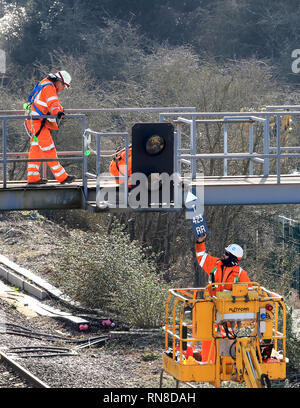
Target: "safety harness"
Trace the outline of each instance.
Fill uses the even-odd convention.
[[[119,162],[121,161],[125,163],[126,149],[124,148],[114,156],[112,160],[116,163],[116,167],[119,173],[123,176],[126,174],[123,174],[119,167]],[[128,152],[128,157],[130,156],[131,152],[131,145],[129,145]]]
[[[235,340],[236,339],[236,335],[231,328],[228,327],[228,322],[224,322],[224,323],[216,326],[218,326],[218,330],[220,330],[220,326],[222,326],[227,338],[231,340]],[[214,283],[215,281],[215,275],[217,270],[217,266],[215,266],[211,271],[209,277],[209,283]],[[240,266],[238,275],[234,277],[234,283],[238,283],[239,281],[240,276],[243,269]],[[229,273],[226,278],[226,284],[228,281],[228,279],[231,274],[235,272],[234,271],[233,268]],[[216,289],[217,285],[212,285],[212,289],[213,291]],[[222,265],[222,276],[223,274],[223,269],[224,265]],[[217,263],[221,262],[221,260],[220,259]]]
[[[209,275],[209,283],[214,283],[215,281],[215,275],[217,270],[217,266],[215,266],[211,271]],[[238,283],[239,281],[240,276],[243,269],[240,266],[239,270],[239,274],[234,278],[234,283]],[[234,272],[232,268],[226,279],[226,282],[228,282],[227,280],[232,273]],[[212,290],[215,290],[216,286],[214,284],[212,287]],[[222,261],[220,260],[219,260],[218,263]],[[222,271],[223,273],[223,268]]]
[[[122,159],[123,162],[125,158],[125,150],[123,150],[123,151],[119,153],[120,154],[114,156],[112,160],[115,162],[116,167],[118,171],[121,175],[124,175],[121,171],[119,167],[119,163]]]
[[[126,150],[125,148],[115,154],[110,165],[110,170],[111,174],[115,177],[117,183],[121,182],[120,181],[120,176],[125,176],[125,175],[122,171],[119,165],[125,166],[126,162],[125,158],[126,154]],[[130,144],[128,150],[128,176],[130,177],[132,169],[131,168],[130,161],[132,153],[132,149]]]
[[[34,102],[37,96],[42,90],[46,86],[50,85],[54,86],[52,82],[48,82],[44,84],[37,83],[28,98],[28,102],[24,104],[24,108],[26,111],[28,115],[30,115],[32,111],[32,106],[34,107],[39,116],[44,116],[44,115],[38,108]],[[38,141],[38,137],[46,123],[47,119],[48,118],[43,118],[41,122],[41,126],[39,130],[35,134],[26,127],[30,135],[34,140],[36,142]],[[35,120],[41,120],[38,118],[33,118],[31,114],[30,122],[31,120],[31,129],[33,129],[33,125],[32,121]]]

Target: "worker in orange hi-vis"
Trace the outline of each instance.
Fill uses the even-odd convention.
[[[37,84],[28,99],[29,104],[25,104],[27,112],[31,115],[31,119],[25,120],[25,128],[27,133],[30,137],[30,147],[28,156],[29,160],[27,170],[27,186],[46,184],[47,180],[41,178],[39,170],[41,162],[38,160],[43,158],[48,159],[57,159],[57,152],[51,134],[51,130],[58,130],[58,120],[64,117],[64,110],[59,101],[58,97],[58,93],[69,87],[71,82],[71,77],[69,73],[65,71],[60,71],[55,74],[49,74],[47,77]],[[61,184],[70,183],[75,179],[76,176],[68,175],[64,168],[58,161],[54,160],[47,163],[56,180]],[[57,118],[39,118],[43,115],[57,115]]]
[[[110,174],[115,177],[115,181],[117,184],[121,184],[125,181],[119,177],[125,176],[126,170],[126,153],[125,149],[123,149],[117,153],[116,154],[110,164],[109,169]],[[128,150],[128,171],[129,183],[128,187],[131,187],[130,181],[130,177],[132,172],[132,150],[131,146]]]
[[[196,257],[199,264],[209,276],[209,283],[213,283],[216,282],[216,284],[209,288],[209,292],[210,296],[214,296],[218,292],[232,289],[232,285],[229,283],[240,282],[250,282],[247,272],[240,267],[239,263],[243,255],[243,250],[238,244],[231,244],[225,248],[224,254],[222,258],[213,257],[205,251],[205,245],[206,233],[203,237],[199,237],[196,241],[195,247],[196,251]],[[211,345],[211,341],[202,341],[202,361],[207,361]],[[216,331],[218,329],[221,337],[227,336],[223,327],[215,327]],[[213,349],[211,355],[211,360],[214,361],[215,350]],[[224,282],[226,284],[220,284],[220,282]],[[226,331],[231,329],[226,327]]]

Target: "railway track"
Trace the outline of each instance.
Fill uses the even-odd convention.
[[[75,368],[72,364],[72,359],[79,360],[82,354],[92,347],[102,346],[109,338],[107,335],[87,336],[74,337],[57,335],[31,329],[25,326],[9,322],[0,322],[0,335],[1,340],[0,355],[0,372],[0,388],[50,388],[55,387],[54,382],[58,380],[56,377],[56,367],[61,368],[61,362],[66,368],[61,377],[60,384],[68,384],[68,364],[66,360],[70,360],[70,376]]]
[[[142,388],[149,383],[149,378],[143,379],[143,373],[154,369],[152,386],[156,387],[158,383],[157,375],[158,371],[152,361],[140,371],[143,364],[143,355],[129,350],[136,341],[129,338],[133,337],[140,337],[149,331],[105,331],[101,323],[102,319],[87,314],[79,315],[80,318],[89,320],[89,332],[77,330],[79,323],[69,320],[73,316],[71,312],[60,312],[56,304],[51,309],[46,303],[43,310],[55,310],[54,319],[40,326],[38,318],[26,318],[13,306],[17,303],[13,292],[9,292],[10,297],[14,298],[13,303],[9,303],[0,297],[0,346],[6,347],[0,350],[0,388],[124,388],[129,386]],[[98,347],[104,345],[107,340],[112,340],[113,348],[107,350]],[[295,377],[291,383],[290,388],[299,388],[299,379]],[[10,263],[7,267],[13,267],[13,272],[18,273],[18,267]],[[120,382],[115,373],[122,373]],[[60,296],[53,296],[53,304],[56,299],[60,300]],[[128,352],[124,353],[124,343]],[[186,384],[193,388],[194,384]],[[279,388],[284,386],[280,383]]]
[[[34,388],[49,388],[51,387],[31,373],[10,357],[5,353],[2,351],[0,351],[0,358],[1,366],[5,364],[5,368],[9,368],[10,370],[10,376],[14,374],[17,376],[12,378],[16,381],[20,378],[25,381],[25,384],[22,382],[14,385],[16,386],[19,384],[24,386],[21,388],[26,388],[26,384],[28,384],[28,387],[32,386]],[[17,378],[17,380],[14,379]]]

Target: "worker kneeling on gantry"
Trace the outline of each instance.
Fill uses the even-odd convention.
[[[286,374],[286,312],[284,302],[281,296],[266,289],[255,282],[250,282],[248,275],[239,265],[239,261],[243,255],[242,248],[235,244],[231,245],[225,249],[225,253],[222,259],[213,257],[205,252],[205,237],[197,239],[196,245],[196,254],[198,262],[209,276],[209,283],[206,288],[171,289],[166,305],[165,338],[165,351],[163,355],[163,368],[161,378],[161,384],[164,371],[172,375],[176,380],[186,382],[208,382],[217,387],[221,386],[222,381],[234,381],[240,383],[246,383],[247,387],[256,388],[269,387],[272,380],[285,378]]]

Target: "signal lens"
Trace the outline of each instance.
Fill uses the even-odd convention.
[[[267,309],[265,310],[272,311],[273,309],[273,305],[270,304],[266,304],[265,308]]]
[[[147,140],[146,145],[146,150],[148,154],[152,155],[156,155],[160,153],[164,148],[165,146],[165,142],[164,138],[159,135],[153,135]]]

